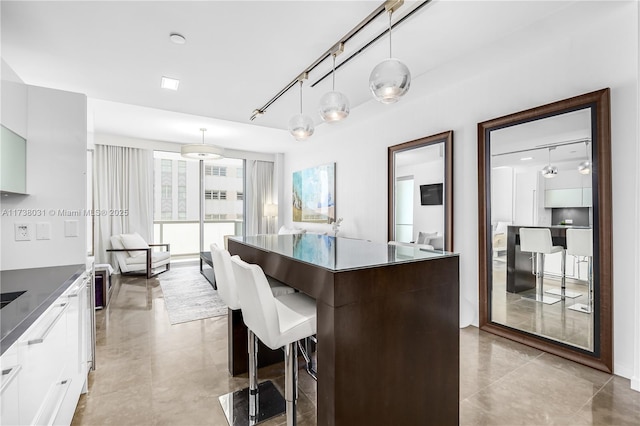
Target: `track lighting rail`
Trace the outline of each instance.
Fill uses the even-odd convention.
[[[577,144],[590,143],[592,139],[588,138],[579,139],[561,142],[553,143],[538,145],[533,148],[530,148],[518,150],[499,153],[495,154],[491,154],[492,157],[496,157],[504,155],[508,155],[518,153],[522,153],[541,150],[554,149],[561,146],[573,145]]]
[[[360,54],[373,44],[383,37],[389,33],[389,28],[387,28],[372,39],[350,55],[343,60],[340,64],[336,64],[336,71]],[[407,19],[417,12],[423,7],[430,3],[433,0],[426,0],[399,19],[391,25],[391,29],[392,29],[404,22]],[[310,87],[314,87],[332,74],[330,70],[322,76],[317,80],[310,85]]]
[[[335,43],[300,73],[273,97],[260,108],[254,110],[250,117],[251,121],[265,113],[267,109],[285,93],[299,82],[299,76],[305,73],[309,73],[313,70],[326,59],[332,56],[339,48],[340,44],[344,44],[352,38],[379,16],[386,11],[395,11],[403,4],[404,0],[387,0],[376,8],[366,17]],[[339,64],[336,68],[337,69],[361,52],[389,31],[387,29],[363,47]],[[403,21],[432,0],[426,0],[393,25],[394,27]],[[332,74],[330,71],[310,86],[313,87],[325,78]]]

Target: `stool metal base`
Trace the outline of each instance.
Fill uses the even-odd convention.
[[[577,303],[567,308],[569,309],[588,314],[592,313],[592,311],[591,307],[585,304],[579,303]]]
[[[556,303],[560,301],[560,299],[554,297],[546,296],[541,296],[538,294],[533,294],[529,295],[521,295],[522,299],[525,299],[534,301],[546,304],[552,304]]]
[[[250,422],[249,415],[249,388],[245,388],[241,390],[223,395],[218,398],[228,422],[230,426],[236,426],[254,425],[279,415],[284,414],[286,409],[285,400],[278,390],[275,387],[271,381],[266,381],[258,384],[258,418]]]
[[[582,295],[582,293],[566,290],[565,291],[565,297],[570,298],[576,298]],[[545,290],[545,293],[561,296],[562,295],[561,290],[562,289],[558,289],[554,288],[554,289]]]

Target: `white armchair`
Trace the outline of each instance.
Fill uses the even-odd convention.
[[[147,244],[139,234],[135,233],[133,234],[122,234],[110,236],[111,248],[105,251],[113,253],[123,274],[146,274],[147,279],[171,269],[170,268],[170,244]],[[166,251],[154,251],[153,247],[164,247]],[[166,268],[154,274],[154,270],[163,266]]]

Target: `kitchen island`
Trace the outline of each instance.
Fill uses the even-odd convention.
[[[248,237],[233,237],[229,239],[229,251],[248,262],[260,265],[267,274],[315,298],[317,302],[317,360],[318,368],[317,413],[318,425],[369,425],[458,424],[459,402],[459,256],[452,253],[328,236],[303,234],[299,235],[263,235]],[[234,344],[231,333],[243,324],[230,324],[230,345]]]

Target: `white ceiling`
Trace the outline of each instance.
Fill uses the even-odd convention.
[[[86,94],[89,98],[90,124],[95,132],[182,143],[201,142],[200,127],[207,127],[206,141],[224,147],[262,152],[285,152],[294,141],[286,133],[288,118],[298,110],[299,94],[295,87],[270,107],[265,115],[250,123],[249,117],[254,109],[259,108],[383,1],[342,1],[3,1],[1,5],[2,57],[26,83]],[[569,23],[576,8],[586,9],[585,2],[567,1],[474,1],[434,0],[393,30],[393,53],[410,67],[414,80],[437,67],[490,45],[496,48],[517,36],[527,40],[548,40],[566,29],[545,24],[561,16]],[[336,89],[347,93],[353,109],[365,102],[372,102],[368,87],[368,77],[372,68],[388,55],[388,38],[384,37],[336,73]],[[338,56],[338,63],[387,26],[386,16],[381,16],[345,47],[345,54]],[[329,77],[314,88],[304,87],[304,110],[321,125],[316,109],[319,98],[331,87]],[[178,92],[159,89],[161,76],[181,79]],[[332,67],[328,59],[309,78],[313,82]],[[423,2],[408,2],[394,16],[394,21]],[[172,31],[186,36],[186,45],[176,45],[168,39]],[[599,9],[591,7],[591,14],[597,14]]]

